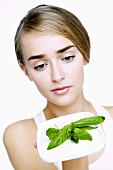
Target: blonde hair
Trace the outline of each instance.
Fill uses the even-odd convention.
[[[67,38],[72,41],[83,55],[86,60],[89,61],[90,53],[90,40],[88,34],[86,30],[80,21],[75,15],[68,11],[62,8],[54,6],[46,5],[40,5],[30,10],[27,14],[21,21],[17,30],[15,37],[15,49],[17,57],[18,62],[24,64],[23,56],[22,55],[21,38],[24,33],[31,32],[31,31],[44,32],[54,32],[59,34]]]

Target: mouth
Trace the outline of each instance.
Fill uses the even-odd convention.
[[[72,86],[62,86],[64,87],[59,87],[52,90],[51,90],[54,94],[61,95],[66,94],[69,90],[71,87]]]

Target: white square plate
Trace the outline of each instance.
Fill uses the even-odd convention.
[[[46,162],[50,162],[63,161],[81,157],[94,153],[100,150],[104,147],[105,141],[105,139],[103,131],[101,125],[98,125],[98,128],[91,130],[87,131],[92,135],[93,140],[92,141],[84,140],[80,140],[78,144],[73,143],[71,140],[68,140],[59,146],[50,150],[47,150],[47,147],[50,141],[48,137],[47,135],[46,137],[46,131],[48,128],[55,127],[54,125],[56,125],[60,128],[61,128],[66,125],[76,121],[83,118],[88,117],[94,116],[92,113],[88,112],[81,112],[77,113],[71,114],[64,116],[62,116],[57,118],[51,119],[40,124],[38,128],[37,137],[37,141],[38,151],[41,158]]]

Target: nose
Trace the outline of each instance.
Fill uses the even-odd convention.
[[[52,81],[53,82],[60,83],[62,79],[63,80],[65,78],[63,70],[60,65],[59,65],[55,63],[56,64],[52,65],[51,77]]]

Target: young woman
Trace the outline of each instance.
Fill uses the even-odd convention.
[[[18,62],[20,67],[28,78],[33,81],[40,92],[47,100],[47,104],[45,108],[33,118],[28,120],[25,120],[14,123],[7,127],[4,134],[4,143],[10,159],[14,169],[19,170],[62,170],[60,169],[67,170],[104,170],[108,169],[113,169],[113,163],[111,159],[111,155],[113,143],[112,130],[113,132],[113,123],[112,119],[113,111],[113,107],[102,107],[91,103],[84,98],[83,89],[84,78],[84,74],[83,67],[89,62],[90,54],[90,40],[87,32],[82,24],[77,17],[68,11],[64,9],[58,7],[46,5],[40,5],[30,10],[26,16],[21,21],[16,33],[15,40],[15,48]],[[106,119],[105,123],[103,124],[103,128],[105,135],[106,139],[106,143],[104,148],[100,151],[94,154],[79,158],[71,160],[55,163],[47,163],[42,160],[39,155],[37,149],[33,146],[33,142],[36,137],[37,130],[38,128],[38,124],[44,121],[61,116],[78,112],[84,112],[86,111],[90,112],[96,115],[104,115]]]

